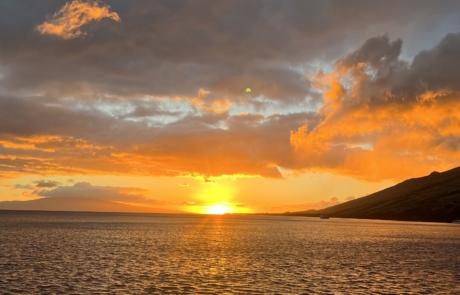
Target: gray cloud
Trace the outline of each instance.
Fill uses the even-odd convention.
[[[357,66],[361,62],[366,64],[366,70],[370,71],[371,75],[353,70],[353,74],[359,83],[355,89],[353,98],[348,97],[348,102],[356,103],[358,101],[379,105],[389,100],[407,104],[418,99],[420,95],[428,91],[435,92],[442,90],[455,91],[460,90],[460,86],[457,82],[460,75],[460,59],[457,55],[460,51],[460,32],[447,34],[434,48],[421,51],[416,55],[411,63],[401,60],[399,56],[402,42],[400,39],[391,42],[387,36],[372,38],[365,42],[363,46],[356,51],[339,60],[336,64],[349,69]]]
[[[383,2],[377,1],[245,1],[187,1],[172,5],[167,1],[129,2],[123,1],[105,1],[121,19],[120,23],[102,20],[97,26],[88,27],[87,37],[70,40],[63,40],[49,36],[42,36],[32,30],[46,18],[61,8],[63,1],[40,1],[40,5],[30,3],[26,5],[13,1],[3,1],[0,5],[0,38],[3,42],[0,48],[0,61],[6,72],[1,84],[12,92],[26,89],[64,96],[88,97],[94,99],[108,94],[126,97],[139,95],[194,96],[201,87],[216,92],[217,97],[231,93],[231,99],[240,100],[239,95],[247,87],[254,88],[253,97],[247,98],[247,103],[254,103],[255,95],[263,95],[271,99],[290,101],[303,100],[307,97],[314,97],[307,82],[301,82],[302,68],[317,60],[333,60],[362,40],[362,35],[383,34],[393,27],[406,26],[412,23],[435,23],[438,18],[456,14],[460,7],[459,1],[443,1],[442,5],[428,1]],[[372,29],[368,25],[372,19]]]
[[[42,180],[38,181],[34,181],[35,187],[42,188],[50,188],[59,186],[60,184],[59,182],[48,180]]]
[[[446,87],[455,90],[460,90],[460,86],[458,82],[460,75],[460,59],[459,55],[460,49],[460,32],[452,33],[446,35],[437,46],[429,50],[424,50],[416,55],[410,68],[410,76],[409,81],[416,85],[417,79],[425,89],[438,90]]]
[[[16,184],[12,187],[15,189],[18,189],[31,190],[35,188],[31,185],[26,185]]]
[[[394,41],[390,41],[388,35],[383,35],[385,36],[381,36],[369,39],[356,51],[339,60],[338,64],[347,67],[357,65],[360,63],[365,63],[375,68],[381,68],[386,67],[397,60],[401,52],[402,44],[402,40],[398,39]]]

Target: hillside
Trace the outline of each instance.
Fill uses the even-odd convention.
[[[306,211],[285,213],[289,215],[315,216],[326,215],[333,217],[375,219],[415,221],[446,222],[451,222],[455,219],[460,219],[460,167],[440,173],[434,172],[427,176],[423,177],[410,179],[391,187],[364,197],[320,210],[312,210]]]
[[[171,210],[160,208],[145,207],[141,206],[136,206],[114,202],[103,200],[88,198],[64,197],[48,197],[50,198],[45,198],[27,201],[8,201],[0,202],[0,210],[28,210],[51,211],[75,211],[98,212],[120,212],[153,213],[187,213],[182,211]]]

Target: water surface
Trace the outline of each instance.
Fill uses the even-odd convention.
[[[259,216],[224,216],[41,212],[0,211],[0,294],[303,294],[460,294],[460,225],[340,219],[321,220],[316,218]]]

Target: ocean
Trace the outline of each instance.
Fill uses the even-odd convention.
[[[229,216],[99,213],[0,211],[0,294],[390,294],[460,294],[460,225],[427,223],[343,219],[322,220],[318,218],[271,216]]]

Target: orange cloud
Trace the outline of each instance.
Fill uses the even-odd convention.
[[[402,44],[400,40],[392,42],[385,36],[370,39],[358,50],[339,59],[332,73],[320,73],[314,77],[313,85],[321,98],[322,107],[317,111],[267,115],[256,113],[252,110],[238,110],[237,114],[218,98],[219,89],[203,88],[193,100],[182,99],[187,106],[168,111],[169,101],[115,101],[104,97],[99,104],[94,101],[58,99],[44,96],[29,98],[0,96],[0,177],[31,174],[50,175],[102,175],[186,176],[215,179],[222,176],[283,178],[279,167],[288,173],[302,173],[306,171],[326,171],[368,180],[394,179],[399,180],[428,173],[435,169],[444,170],[460,164],[460,115],[456,110],[460,109],[459,64],[458,54],[445,54],[445,52],[460,52],[460,34],[450,34],[434,49],[421,52],[409,63],[399,59]],[[170,116],[171,120],[148,121],[155,116]]]
[[[109,12],[109,6],[104,4],[97,0],[91,0],[87,2],[84,2],[80,0],[76,0],[65,4],[59,11],[55,13],[51,19],[36,27],[36,29],[41,34],[55,35],[66,40],[75,38],[87,34],[81,30],[81,27],[92,21],[99,21],[104,18],[108,18],[118,22],[121,20],[116,12]]]
[[[398,180],[419,174],[426,174],[435,169],[445,170],[460,163],[460,113],[455,110],[460,110],[460,91],[455,89],[455,85],[433,85],[432,78],[426,76],[424,71],[415,71],[417,64],[423,61],[416,58],[412,66],[398,59],[401,45],[400,39],[391,43],[385,36],[371,39],[355,52],[337,61],[335,71],[329,74],[321,73],[317,75],[315,85],[323,94],[324,103],[319,112],[323,117],[320,123],[312,128],[306,125],[291,133],[290,141],[297,152],[307,159],[310,167],[369,180],[393,179]],[[442,44],[430,51],[434,56],[430,62],[443,62],[437,52],[442,50]],[[423,83],[416,83],[417,79]]]

